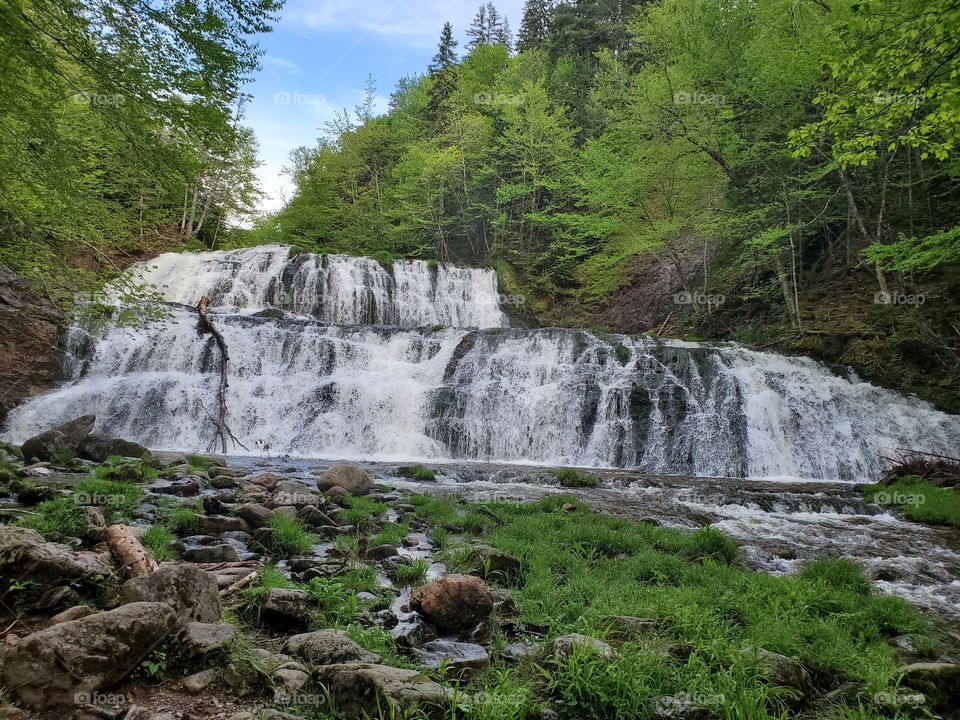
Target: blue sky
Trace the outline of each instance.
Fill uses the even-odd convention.
[[[481,2],[475,0],[289,0],[274,31],[259,40],[265,52],[260,72],[245,89],[255,97],[247,108],[246,123],[254,129],[260,143],[262,165],[257,172],[266,195],[261,209],[278,210],[292,190],[288,179],[280,175],[289,153],[296,146],[314,144],[325,122],[331,119],[336,110],[351,110],[363,100],[366,80],[371,74],[376,82],[379,112],[386,109],[388,98],[401,76],[423,71],[435,53],[443,23],[450,20],[462,50],[466,40],[465,31]],[[496,0],[498,10],[507,16],[514,33],[519,25],[524,0]]]

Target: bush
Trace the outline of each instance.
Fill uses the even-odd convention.
[[[562,468],[554,471],[554,475],[562,487],[595,487],[598,483],[600,479],[596,476],[591,474],[583,473],[573,468]]]

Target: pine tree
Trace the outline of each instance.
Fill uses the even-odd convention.
[[[467,35],[471,38],[468,44],[468,48],[471,52],[478,47],[490,43],[489,29],[487,10],[487,5],[481,5],[478,10],[470,26],[467,31]]]
[[[431,75],[456,65],[458,58],[455,49],[459,43],[453,37],[453,29],[451,23],[446,22],[442,30],[441,37],[437,54],[433,57],[433,62],[430,67]]]
[[[517,51],[524,51],[536,49],[542,46],[547,38],[550,8],[549,0],[526,0],[521,26],[517,38]]]
[[[507,17],[504,16],[501,27],[497,30],[496,34],[493,38],[493,43],[505,46],[509,52],[512,48],[512,35]]]

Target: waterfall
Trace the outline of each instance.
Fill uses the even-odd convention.
[[[137,269],[171,302],[169,318],[141,330],[107,325],[90,332],[76,327],[68,334],[69,380],[56,390],[34,398],[10,413],[2,438],[15,442],[80,414],[96,414],[98,431],[138,441],[154,449],[211,450],[215,433],[207,414],[215,404],[219,359],[211,338],[197,336],[195,312],[185,306],[204,293],[213,299],[214,319],[230,346],[229,423],[251,453],[346,459],[409,460],[453,459],[603,467],[637,467],[652,473],[734,477],[792,477],[865,481],[879,473],[878,451],[896,446],[949,454],[960,447],[960,420],[921,401],[833,373],[813,360],[754,351],[732,344],[707,344],[590,333],[579,329],[510,329],[497,302],[496,278],[492,271],[400,260],[388,271],[371,259],[301,254],[290,258],[286,247],[269,246],[225,252],[166,254]]]

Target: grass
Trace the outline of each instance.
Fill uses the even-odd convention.
[[[267,542],[267,549],[270,553],[286,557],[306,554],[311,550],[316,541],[316,537],[308,533],[304,524],[300,519],[289,517],[281,513],[273,513],[269,519],[268,526],[272,531]]]
[[[634,718],[652,715],[651,698],[682,693],[716,705],[708,707],[708,716],[748,720],[786,717],[795,699],[747,647],[752,646],[791,657],[807,669],[818,692],[827,692],[848,681],[862,684],[864,698],[893,687],[900,660],[888,638],[905,633],[931,648],[936,640],[927,621],[899,597],[880,595],[854,562],[838,558],[812,562],[795,575],[776,577],[742,568],[737,546],[720,531],[706,527],[693,533],[580,510],[566,513],[559,508],[571,498],[556,495],[531,504],[485,503],[502,522],[486,521],[484,542],[521,559],[526,570],[511,589],[523,622],[546,627],[550,637],[577,631],[611,641],[618,652],[611,660],[586,652],[575,653],[567,663],[525,659],[506,669],[498,663],[463,690],[481,699],[465,715],[474,718],[519,718],[545,703],[565,718]],[[458,503],[455,497],[412,496],[419,516],[440,527],[477,514],[477,505]],[[620,615],[654,619],[657,627],[634,636],[614,636],[609,617]],[[856,697],[849,706],[838,700],[837,717],[881,718],[885,713],[871,705],[862,710]],[[690,656],[679,660],[663,650],[673,644],[689,647]]]
[[[347,496],[345,500],[346,506],[339,514],[339,518],[342,524],[354,525],[360,527],[367,521],[387,510],[387,505],[364,496]]]
[[[410,524],[404,524],[390,523],[383,527],[381,531],[370,539],[369,544],[370,547],[387,544],[397,546],[410,532]]]
[[[97,479],[119,482],[134,483],[147,483],[156,480],[159,476],[159,471],[144,461],[130,461],[117,456],[111,456],[102,464],[95,468],[94,473]]]
[[[583,487],[594,487],[598,484],[599,480],[597,476],[591,474],[583,473],[573,468],[562,468],[554,471],[554,476],[561,486],[570,488]]]
[[[395,567],[397,581],[404,585],[413,585],[421,583],[425,577],[430,564],[426,558],[416,558],[409,564],[398,563]]]
[[[64,536],[76,536],[83,533],[87,525],[82,509],[72,497],[62,497],[40,503],[30,514],[21,515],[14,523],[18,526],[33,529],[45,537]]]
[[[896,507],[908,518],[919,523],[960,527],[960,494],[954,489],[937,487],[915,476],[903,476],[891,482],[864,486],[862,489],[866,498],[871,501],[886,507]]]
[[[134,513],[141,503],[144,493],[142,487],[128,482],[103,479],[98,476],[79,481],[73,488],[74,492],[73,497],[79,504],[96,506],[100,507],[108,523],[117,522],[127,522],[131,520]]]
[[[159,521],[173,533],[183,536],[192,535],[198,533],[199,517],[203,512],[200,500],[190,502],[172,503],[168,500],[158,505],[156,514]]]
[[[142,538],[142,543],[158,562],[170,560],[174,559],[174,554],[171,546],[174,539],[174,536],[170,529],[161,524],[154,524],[145,532]]]
[[[415,464],[403,470],[403,475],[411,479],[419,481],[435,481],[438,475],[438,471],[420,464]]]

